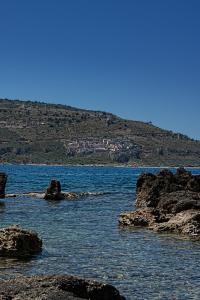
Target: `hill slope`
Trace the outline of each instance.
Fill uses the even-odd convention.
[[[200,141],[195,141],[184,135],[161,129],[151,124],[137,121],[125,120],[118,117],[110,113],[78,109],[68,106],[27,101],[0,99],[0,162],[25,163],[78,164],[112,164],[127,163],[131,165],[138,165],[159,166],[167,165],[176,166],[180,165],[189,166],[200,166]]]

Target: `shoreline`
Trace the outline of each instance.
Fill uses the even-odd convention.
[[[143,169],[167,169],[171,168],[176,169],[180,167],[180,166],[155,166],[143,165],[135,165],[117,164],[54,164],[36,163],[25,163],[27,164],[19,163],[0,163],[0,167],[2,165],[7,165],[26,166],[36,166],[55,167],[105,167],[124,168]],[[189,169],[200,169],[200,166],[181,166],[183,167]]]

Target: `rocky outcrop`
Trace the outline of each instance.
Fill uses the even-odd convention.
[[[125,298],[121,296],[118,290],[111,285],[99,283],[91,280],[86,280],[75,277],[64,275],[66,276],[39,276],[27,278],[28,277],[21,277],[14,279],[4,281],[0,281],[0,299],[3,300],[29,300],[34,299],[41,300],[73,300],[85,299],[96,300],[125,300]]]
[[[70,200],[74,200],[82,198],[99,196],[103,195],[110,194],[110,192],[62,192],[62,199],[59,199],[60,200],[65,200],[63,199]],[[45,193],[41,192],[28,192],[30,193],[10,194],[6,194],[5,197],[7,198],[24,197],[32,197],[42,199],[52,200],[52,198],[49,199],[45,198]],[[58,199],[54,199],[57,200],[59,200]]]
[[[21,228],[15,225],[5,228],[1,228],[0,231],[0,257],[15,257],[17,258],[30,256],[39,252],[42,251],[42,241],[41,241],[36,233],[32,231],[28,230],[21,229]]]
[[[44,199],[49,200],[61,200],[65,198],[63,193],[61,191],[61,185],[59,181],[55,180],[51,180],[50,184],[49,182],[49,187],[48,187],[44,197]]]
[[[85,197],[90,196],[96,196],[101,195],[106,193],[98,192],[62,192],[61,189],[61,185],[59,181],[55,180],[51,180],[51,182],[50,182],[46,192],[44,193],[46,194],[38,193],[30,193],[31,196],[34,196],[40,198],[41,195],[43,199],[50,200],[61,200],[66,199],[71,200]],[[28,195],[27,193],[26,195]]]
[[[130,225],[135,226],[145,226],[156,231],[163,232],[163,231],[179,233],[188,235],[191,237],[200,237],[200,175],[193,175],[183,168],[179,168],[175,174],[174,174],[168,170],[163,170],[156,174],[146,173],[141,174],[137,182],[136,193],[137,196],[136,203],[137,210],[133,212],[124,213],[120,215],[119,223],[124,226]]]
[[[7,175],[4,173],[0,173],[0,198],[5,198],[5,190],[7,179]]]

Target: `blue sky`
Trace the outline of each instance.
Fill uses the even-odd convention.
[[[150,121],[160,127],[184,133],[194,138],[200,139],[200,124],[199,120],[200,102],[200,1],[196,0],[120,0],[6,0],[0,0],[0,97],[4,98],[37,100],[55,103],[60,103],[83,108],[110,111],[122,117],[135,120]]]

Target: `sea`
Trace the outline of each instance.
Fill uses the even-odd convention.
[[[147,229],[121,228],[118,223],[118,218],[121,212],[134,210],[136,182],[139,175],[143,172],[158,172],[159,169],[112,167],[89,167],[17,165],[0,165],[0,172],[8,173],[8,180],[6,188],[6,193],[21,193],[45,191],[51,179],[60,180],[63,191],[88,192],[105,192],[105,194],[73,200],[50,201],[26,196],[4,199],[5,205],[0,207],[0,228],[13,224],[17,224],[24,228],[36,231],[43,241],[43,252],[39,255],[35,256],[28,260],[23,260],[0,258],[0,279],[6,279],[14,276],[48,274],[69,274],[104,282],[114,285],[127,300],[137,299],[142,300],[163,299],[176,299],[180,300],[189,299],[200,299],[200,242],[174,235],[155,233]],[[191,168],[192,174],[200,174],[200,170]]]

